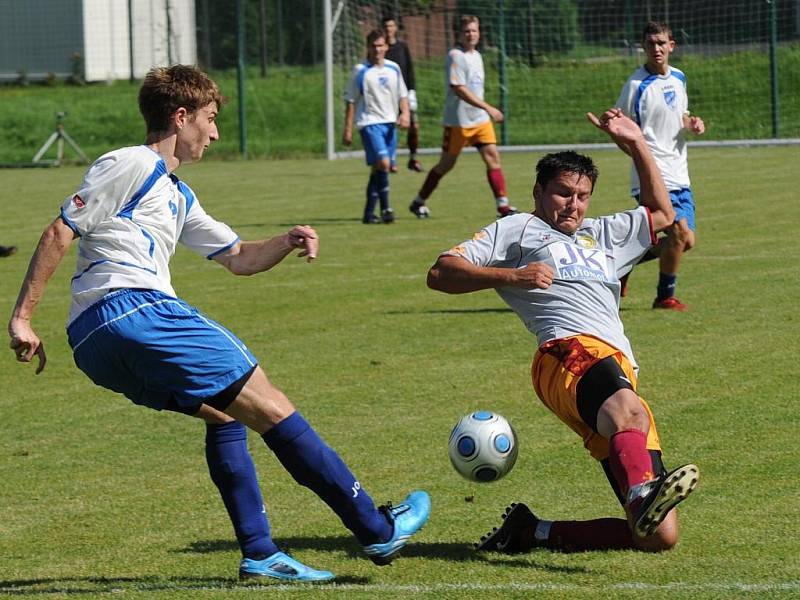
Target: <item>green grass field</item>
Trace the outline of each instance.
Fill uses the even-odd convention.
[[[600,468],[587,456],[578,439],[539,403],[528,380],[535,340],[492,291],[452,297],[427,290],[424,275],[438,254],[493,219],[491,196],[477,155],[465,155],[431,200],[432,219],[418,222],[405,209],[423,177],[405,170],[392,178],[392,195],[399,219],[395,226],[364,226],[359,221],[367,170],[361,161],[208,162],[180,170],[210,213],[232,225],[244,239],[275,235],[295,223],[311,223],[321,233],[322,253],[313,265],[291,256],[270,273],[238,279],[182,248],[172,262],[177,292],[241,336],[270,375],[349,464],[376,501],[398,500],[417,486],[430,491],[434,507],[430,522],[392,567],[375,568],[331,512],[307,490],[296,485],[256,435],[249,436],[276,539],[300,560],[337,573],[337,584],[318,587],[237,584],[239,554],[228,519],[205,467],[202,423],[180,415],[151,412],[95,386],[74,367],[63,331],[74,254],[57,271],[33,322],[48,350],[48,368],[37,378],[32,365],[18,365],[8,349],[0,357],[0,410],[3,415],[0,468],[0,597],[91,598],[259,598],[263,597],[444,598],[787,598],[800,596],[800,499],[797,482],[798,388],[797,384],[798,204],[795,147],[692,149],[690,161],[699,209],[698,247],[685,258],[677,293],[692,309],[683,315],[651,311],[657,266],[645,264],[631,276],[631,295],[622,302],[623,318],[641,366],[640,389],[655,411],[668,466],[691,460],[701,466],[701,487],[680,509],[683,539],[674,551],[658,555],[629,552],[558,554],[542,550],[518,557],[473,554],[469,545],[496,522],[507,503],[522,500],[547,519],[590,518],[622,514]],[[18,254],[0,261],[0,306],[8,316],[40,232],[79,183],[83,171],[72,168],[4,171],[0,197],[0,243],[20,246]],[[522,449],[515,469],[501,482],[477,486],[459,478],[449,465],[446,448],[450,428],[463,413],[480,408],[498,411],[513,421]],[[628,160],[617,151],[594,152],[601,174],[591,212],[598,215],[627,207]],[[526,208],[536,154],[506,154],[503,158],[512,202]]]

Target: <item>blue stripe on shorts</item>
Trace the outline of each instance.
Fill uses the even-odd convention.
[[[257,365],[257,360],[234,334],[180,299],[152,290],[124,289],[105,296],[80,315],[66,330],[76,365],[96,384],[124,395],[135,403],[159,410],[177,405],[182,408],[197,407],[232,384]]]

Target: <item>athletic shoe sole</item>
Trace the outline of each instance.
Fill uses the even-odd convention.
[[[639,509],[633,527],[635,536],[642,538],[653,534],[669,512],[673,508],[691,494],[698,485],[699,475],[699,470],[697,466],[692,464],[688,464],[674,470],[664,477],[663,481],[644,499],[644,503]]]
[[[526,552],[533,547],[534,533],[539,520],[524,503],[514,503],[507,507],[502,517],[503,522],[499,528],[494,528],[473,545],[477,551],[496,552],[511,554]]]

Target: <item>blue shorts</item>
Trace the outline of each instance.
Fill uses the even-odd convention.
[[[376,162],[383,159],[395,160],[397,147],[397,137],[396,128],[394,123],[380,123],[382,124],[367,125],[359,131],[365,151],[366,165],[372,165]]]
[[[693,231],[696,231],[695,214],[695,206],[692,192],[690,188],[680,188],[682,189],[669,191],[671,202],[676,214],[675,219],[676,222],[682,219],[686,219],[688,227]]]
[[[152,290],[124,289],[107,295],[81,314],[66,330],[76,365],[97,385],[123,394],[135,403],[158,410],[167,409],[194,414],[203,402],[221,392],[255,368],[257,361],[242,342],[232,333],[180,299]]]
[[[695,206],[692,192],[690,188],[683,188],[676,190],[669,190],[670,199],[675,213],[674,223],[682,219],[686,219],[688,227],[693,231],[696,231],[695,214]],[[639,204],[641,204],[640,197],[637,193],[634,197]]]

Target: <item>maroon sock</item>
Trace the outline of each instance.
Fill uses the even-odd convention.
[[[548,541],[544,544],[548,548],[564,552],[575,552],[596,550],[629,549],[635,548],[633,537],[627,522],[623,519],[613,518],[602,518],[585,521],[554,521],[551,527]]]
[[[418,149],[418,130],[414,126],[410,126],[408,130],[407,140],[407,144],[409,151],[411,155],[415,155]]]
[[[495,198],[505,197],[507,196],[505,179],[501,168],[487,170],[487,177]]]
[[[434,169],[431,169],[428,173],[422,187],[419,192],[419,196],[424,200],[427,200],[436,188],[442,176]]]
[[[627,496],[628,490],[634,486],[654,478],[652,460],[646,447],[647,437],[645,433],[636,429],[628,429],[615,433],[609,440],[609,465],[616,481],[619,485],[623,495]]]

